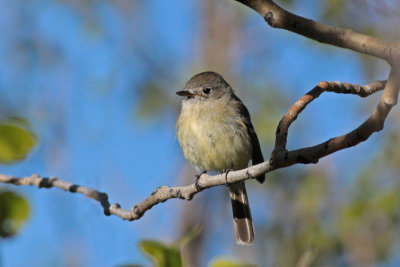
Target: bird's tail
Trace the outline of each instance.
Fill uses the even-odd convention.
[[[254,238],[254,233],[251,213],[249,204],[246,190],[244,181],[229,185],[229,191],[231,199],[233,213],[234,227],[235,236],[237,244],[244,245],[252,245]]]

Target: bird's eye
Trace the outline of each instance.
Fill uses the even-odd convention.
[[[204,88],[203,91],[204,94],[208,94],[213,90],[211,88],[207,87],[208,88]]]

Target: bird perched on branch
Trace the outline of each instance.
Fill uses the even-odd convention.
[[[217,171],[224,172],[246,168],[251,158],[253,165],[264,161],[257,135],[251,122],[250,115],[244,104],[234,93],[230,85],[218,74],[214,72],[203,72],[192,77],[186,84],[184,90],[177,92],[177,94],[184,97],[180,114],[176,123],[177,136],[184,155],[196,169],[199,174],[208,171]],[[229,185],[234,221],[235,238],[238,244],[251,245],[254,239],[254,233],[251,213],[244,181]],[[255,178],[261,183],[266,179],[264,174]]]

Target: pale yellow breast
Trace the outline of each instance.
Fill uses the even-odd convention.
[[[177,136],[182,149],[186,158],[196,167],[204,171],[220,171],[224,169],[238,169],[246,167],[251,156],[252,152],[251,141],[246,126],[240,117],[236,115],[236,108],[223,101],[212,101],[212,103],[204,103],[204,101],[183,102],[181,113],[176,124]]]

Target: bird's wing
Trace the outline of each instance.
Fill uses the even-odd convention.
[[[235,95],[234,96],[234,100],[238,102],[238,107],[240,115],[242,116],[245,124],[246,124],[249,136],[250,136],[252,145],[252,164],[255,165],[264,162],[264,160],[259,141],[257,135],[251,122],[251,118],[248,110],[241,100]],[[262,174],[262,175],[255,177],[262,184],[265,180],[265,174]]]

